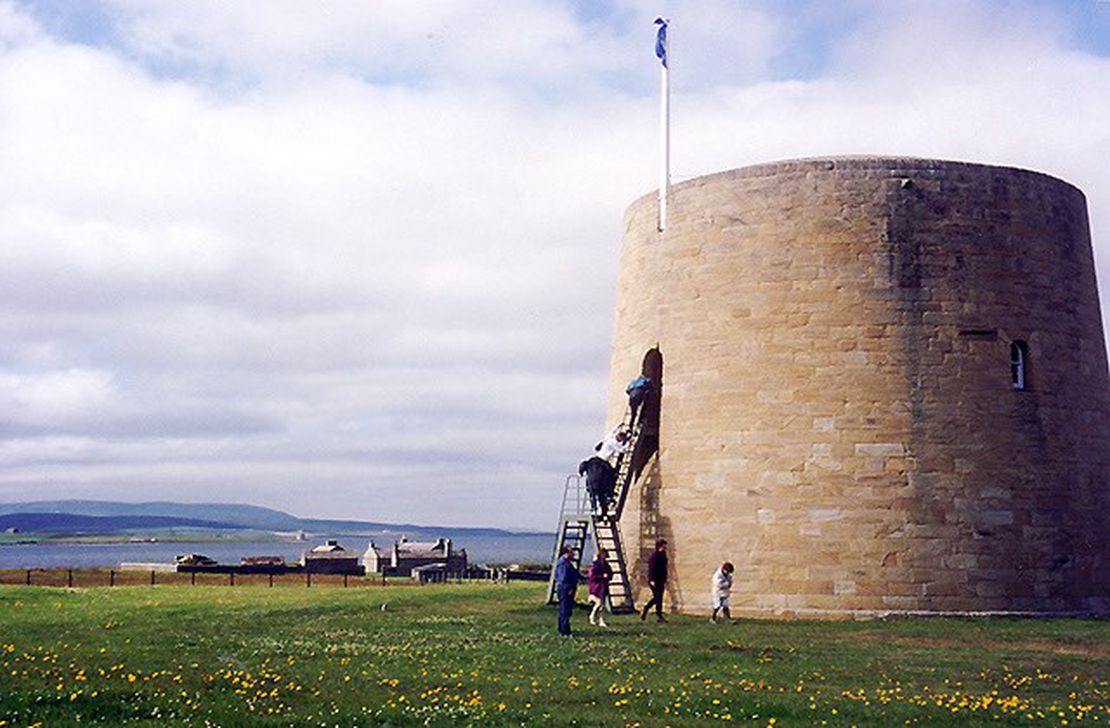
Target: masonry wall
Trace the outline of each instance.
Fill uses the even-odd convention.
[[[643,197],[626,211],[607,419],[619,422],[625,383],[637,374],[645,351],[657,344],[664,360],[659,452],[630,496],[622,523],[632,569],[642,583],[645,557],[657,536],[672,543],[671,601],[682,611],[707,610],[710,574],[725,558],[736,563],[735,613],[829,615],[894,611],[1110,612],[1110,390],[1084,198],[1080,190],[1049,176],[1023,170],[920,159],[838,158],[774,163],[697,178],[673,187],[667,231],[658,234],[655,195]],[[1011,342],[1026,341],[1028,387],[1015,391],[1011,379]]]

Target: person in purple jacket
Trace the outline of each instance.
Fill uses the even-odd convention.
[[[612,569],[607,561],[607,551],[603,548],[599,548],[595,559],[591,564],[587,577],[589,596],[589,601],[592,606],[589,618],[590,623],[603,627],[607,627],[604,617],[604,609],[608,600],[609,592],[609,585],[613,575]]]
[[[646,619],[647,614],[651,606],[655,607],[657,622],[666,622],[662,609],[663,603],[663,597],[668,574],[667,540],[659,538],[656,542],[656,548],[649,557],[647,567],[649,586],[653,595],[650,601],[644,605],[640,617],[642,621]]]

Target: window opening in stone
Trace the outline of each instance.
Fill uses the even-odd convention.
[[[1023,390],[1027,388],[1027,376],[1028,348],[1026,343],[1020,340],[1016,340],[1011,343],[1010,351],[1011,353],[1011,369],[1012,385],[1015,390]]]

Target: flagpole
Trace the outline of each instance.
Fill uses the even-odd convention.
[[[658,232],[664,232],[667,221],[667,207],[670,178],[669,168],[670,164],[670,140],[669,85],[669,47],[668,20],[660,18],[655,21],[660,25],[656,51],[661,61],[661,71],[660,94],[661,98],[660,113],[660,178],[658,196],[659,217],[658,222]]]

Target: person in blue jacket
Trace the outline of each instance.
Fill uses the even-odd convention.
[[[632,427],[635,423],[637,415],[644,402],[654,389],[654,382],[650,377],[640,376],[630,381],[626,388],[626,394],[628,395],[630,410],[629,427]]]
[[[567,545],[563,550],[561,557],[557,563],[555,571],[555,584],[558,601],[558,630],[561,635],[569,637],[571,634],[570,619],[575,603],[575,594],[580,576],[573,561],[574,555],[574,549]]]

